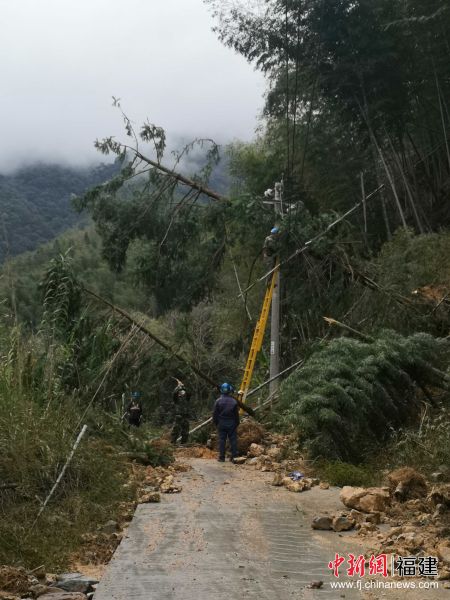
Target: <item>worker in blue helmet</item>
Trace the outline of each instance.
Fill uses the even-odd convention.
[[[275,267],[276,262],[276,258],[279,251],[279,241],[280,231],[279,227],[275,225],[271,230],[269,235],[265,239],[263,246],[263,254],[264,260],[266,267],[270,270]]]
[[[218,430],[219,436],[219,462],[225,462],[225,451],[227,438],[229,440],[231,448],[231,461],[233,462],[237,455],[237,430],[239,423],[239,407],[237,402],[231,395],[234,391],[233,385],[224,382],[220,387],[221,396],[216,400],[213,413],[213,421]]]
[[[142,410],[141,397],[141,393],[138,391],[132,391],[130,396],[130,401],[127,408],[127,419],[130,426],[139,427],[141,423],[143,411]]]

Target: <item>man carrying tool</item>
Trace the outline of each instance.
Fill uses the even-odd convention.
[[[237,456],[237,428],[239,424],[239,407],[237,402],[231,395],[234,391],[233,385],[224,382],[220,387],[221,395],[216,401],[213,413],[213,421],[218,429],[219,437],[219,453],[218,462],[225,462],[225,450],[227,437],[229,439],[231,448],[231,463]]]
[[[191,413],[190,396],[184,385],[180,380],[177,380],[177,385],[173,393],[173,399],[174,421],[171,434],[171,440],[172,444],[176,444],[177,439],[181,436],[181,444],[187,444],[189,433],[189,418]]]

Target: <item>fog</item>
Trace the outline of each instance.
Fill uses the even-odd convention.
[[[171,141],[196,137],[211,137],[223,144],[235,138],[248,140],[253,137],[262,105],[264,80],[243,58],[221,44],[211,29],[214,23],[207,7],[199,0],[0,0],[0,127],[2,143],[0,147],[0,171],[4,173],[24,164],[39,161],[60,162],[75,165],[83,165],[104,160],[93,147],[94,138],[110,135],[124,137],[120,113],[112,105],[112,96],[120,97],[122,107],[136,125],[146,119],[165,128]]]

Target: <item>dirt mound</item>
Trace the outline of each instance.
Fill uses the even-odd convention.
[[[238,426],[238,450],[239,454],[246,454],[248,451],[252,443],[260,444],[264,437],[266,432],[262,425],[252,419],[246,419]]]
[[[0,566],[0,590],[17,594],[23,594],[27,592],[32,582],[24,568],[16,568],[8,566]]]
[[[192,446],[194,447],[179,448],[176,453],[177,458],[200,458],[209,459],[216,458],[217,453],[213,450],[203,446]]]
[[[403,501],[411,499],[422,498],[426,496],[428,488],[424,477],[420,473],[409,467],[404,467],[389,473],[387,477],[390,489],[394,498],[399,501]]]

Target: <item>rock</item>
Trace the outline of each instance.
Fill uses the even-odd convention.
[[[431,481],[437,483],[441,482],[445,480],[445,475],[443,472],[439,471],[431,474],[430,477]]]
[[[333,530],[337,532],[346,531],[352,529],[355,525],[355,520],[352,519],[346,516],[335,516],[332,522],[332,526]]]
[[[163,480],[160,486],[160,491],[163,493],[178,493],[182,491],[182,487],[180,486],[175,486],[174,483],[174,479],[173,475],[167,475]]]
[[[362,523],[366,522],[375,524],[379,524],[381,521],[381,515],[379,512],[373,513],[364,513],[354,509],[350,510],[350,517],[357,523]]]
[[[246,459],[246,463],[249,465],[256,466],[261,463],[260,457],[254,457]]]
[[[29,587],[35,583],[32,577],[28,574],[24,568],[20,567],[18,568],[6,566],[0,566],[0,590],[11,593],[12,594],[21,595],[28,591]]]
[[[443,587],[445,589],[450,589],[450,582],[444,582]]]
[[[358,535],[359,535],[363,536],[378,530],[377,526],[375,524],[371,523],[362,523],[359,528]]]
[[[65,573],[57,576],[56,587],[68,592],[79,592],[84,593],[92,591],[92,586],[98,583],[98,580],[86,577],[79,573]]]
[[[450,484],[445,484],[447,485],[442,485],[433,487],[428,496],[427,499],[433,506],[437,506],[438,504],[442,504],[446,508],[450,508]]]
[[[263,446],[260,445],[255,443],[252,443],[249,448],[248,451],[248,456],[251,457],[258,457],[264,454],[264,450]]]
[[[119,527],[117,522],[113,520],[109,520],[109,521],[102,526],[101,525],[100,531],[103,533],[108,534],[112,534],[118,531]]]
[[[154,492],[147,492],[141,495],[139,499],[139,503],[158,503],[161,501],[161,497],[159,492],[158,492],[152,491]]]
[[[441,560],[450,565],[450,541],[444,541],[437,545],[436,550],[438,556]]]
[[[397,501],[402,502],[409,499],[422,498],[426,496],[428,490],[426,480],[420,473],[409,467],[403,467],[389,473],[387,477],[390,490],[393,496]]]
[[[237,457],[234,459],[234,463],[237,464],[244,464],[246,462],[247,458],[248,457],[242,456],[241,457]]]
[[[330,487],[329,483],[325,482],[320,482],[319,487],[320,489],[324,490],[328,490]]]
[[[345,486],[340,493],[340,499],[346,507],[368,513],[372,513],[385,511],[390,501],[389,495],[388,491],[382,488],[357,488],[349,486]]]
[[[272,446],[272,447],[268,449],[267,454],[270,458],[276,461],[280,461],[282,454],[282,449],[276,446]]]
[[[309,488],[316,486],[320,484],[320,480],[317,478],[312,478],[306,477],[302,480],[309,486]]]
[[[332,530],[333,528],[333,518],[330,516],[325,515],[321,516],[317,516],[313,518],[311,527],[316,530]]]
[[[309,589],[318,589],[322,588],[323,584],[323,581],[313,581],[306,587]]]
[[[299,493],[303,491],[304,489],[301,483],[299,482],[294,482],[291,480],[290,484],[289,484],[285,486],[287,490],[288,490],[295,493]]]
[[[278,487],[283,485],[283,475],[280,473],[276,473],[271,483],[272,486],[276,486]]]
[[[292,479],[290,477],[284,476],[282,479],[282,485],[287,488],[289,486],[293,483]]]
[[[439,571],[439,575],[437,579],[440,580],[449,580],[450,578],[450,569],[444,568]]]
[[[398,536],[398,541],[401,541],[405,547],[410,551],[416,550],[422,547],[424,543],[424,538],[418,534],[411,532],[407,532],[409,533],[404,533]]]

